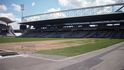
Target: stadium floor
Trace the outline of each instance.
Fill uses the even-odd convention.
[[[35,57],[37,58],[27,56],[19,56],[11,57],[0,59],[0,70],[123,70],[124,68],[124,59],[123,61],[124,55],[124,42],[117,44],[113,46],[106,48],[91,52],[77,56],[72,57],[64,58],[60,60],[55,61],[51,60],[48,60],[48,58],[44,59],[40,58],[39,56],[39,58]]]

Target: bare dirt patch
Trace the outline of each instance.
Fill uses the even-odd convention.
[[[3,49],[17,51],[36,51],[40,50],[55,49],[67,47],[75,46],[83,44],[83,43],[77,41],[80,41],[82,39],[71,39],[69,40],[56,40],[42,41],[27,42],[10,43],[8,43],[0,44],[0,49]]]

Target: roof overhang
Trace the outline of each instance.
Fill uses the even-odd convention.
[[[0,17],[0,21],[2,21],[8,24],[13,22],[15,21],[13,21],[8,18],[4,17]]]
[[[118,13],[106,14],[98,15],[86,16],[73,17],[67,18],[56,19],[44,20],[38,21],[24,22],[19,23],[21,24],[30,25],[36,26],[39,25],[37,26],[41,25],[54,24],[58,24],[71,23],[85,22],[90,22],[101,21],[105,21],[118,20],[124,20],[124,12],[120,13]]]

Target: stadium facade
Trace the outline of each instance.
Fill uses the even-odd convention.
[[[90,7],[75,9],[60,11],[48,13],[41,14],[29,16],[24,17],[24,21],[19,24],[21,24],[20,29],[25,31],[24,32],[22,35],[22,37],[35,37],[52,38],[124,38],[124,13],[123,11],[124,3],[120,3],[118,4],[114,4],[98,6]],[[28,25],[28,29],[27,27]]]
[[[0,36],[15,36],[12,26],[8,25],[13,22],[14,21],[12,21],[9,19],[5,17],[0,17]]]

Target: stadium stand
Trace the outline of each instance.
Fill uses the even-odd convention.
[[[61,11],[49,13],[42,14],[38,16],[41,17],[45,15],[50,15],[60,13],[69,13],[70,16],[64,17],[65,18],[61,17],[55,18],[48,17],[48,19],[35,20],[35,19],[29,21],[29,19],[29,18],[33,17],[34,18],[35,16],[37,17],[38,15],[29,16],[29,17],[24,17],[25,20],[28,20],[28,21],[25,21],[21,22],[21,28],[24,32],[21,37],[35,37],[52,38],[124,38],[124,13],[122,9],[124,6],[123,2],[122,4],[114,4],[110,5],[100,6],[93,7],[83,8],[83,11],[88,10],[89,10],[88,15],[85,15],[84,14],[84,13],[77,13],[78,14],[77,15],[72,17],[70,12],[82,11],[82,7],[81,9],[76,9]],[[108,8],[109,7],[111,12],[107,13],[96,14],[95,10],[100,11],[102,7],[104,9]],[[112,10],[115,5],[117,9],[118,10]],[[28,25],[29,27],[26,30],[26,28]],[[72,13],[72,14],[76,14],[76,13]],[[89,11],[94,10],[91,12]],[[97,9],[101,8],[100,9],[100,10]],[[80,15],[82,14],[84,15]],[[120,11],[121,10],[121,13]],[[85,13],[86,14],[86,11]]]
[[[88,30],[87,28],[83,30],[84,29],[80,30],[72,30],[74,31],[69,30],[65,31],[65,29],[64,29],[60,31],[55,31],[53,30],[52,32],[49,28],[47,31],[45,30],[46,31],[42,30],[37,30],[33,29],[35,30],[30,30],[26,32],[26,33],[21,36],[26,37],[41,37],[50,38],[48,37],[57,38],[124,38],[124,29],[120,29],[118,26],[118,29],[112,28],[114,29],[109,29],[109,26],[108,29],[103,29],[102,31],[102,29]],[[49,29],[50,31],[48,31]]]
[[[9,25],[7,25],[11,23],[14,22],[9,19],[5,17],[0,17],[0,36],[15,36],[13,28]]]

